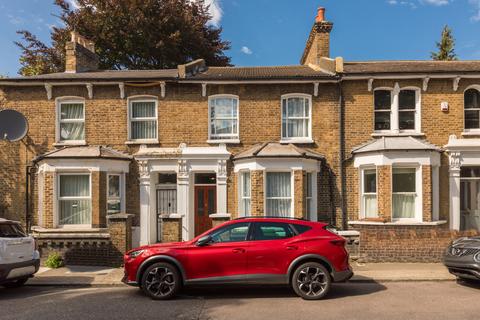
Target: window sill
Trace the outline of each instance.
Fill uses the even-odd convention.
[[[288,143],[297,144],[307,144],[314,143],[314,140],[310,138],[299,138],[297,139],[281,139],[280,142],[282,144],[290,144]]]
[[[213,214],[210,214],[209,217],[215,219],[229,219],[231,218],[231,214],[227,213],[217,213]]]
[[[147,140],[130,140],[125,142],[126,145],[134,145],[151,144],[159,144],[159,140],[153,139],[154,140],[149,139]]]
[[[211,144],[240,144],[240,139],[220,139],[216,140],[208,139],[206,142],[206,143]]]
[[[87,145],[86,141],[63,141],[59,142],[53,143],[53,146],[56,147],[73,146],[85,146]]]
[[[401,132],[397,133],[389,132],[375,132],[370,135],[373,137],[398,137],[398,136],[402,137],[407,136],[415,136],[420,137],[425,136],[425,134],[420,132]]]
[[[463,136],[480,136],[480,130],[474,130],[476,131],[471,130],[473,131],[465,131],[460,134]]]
[[[388,222],[370,221],[361,220],[359,221],[349,221],[348,224],[353,226],[358,225],[389,226],[434,226],[446,224],[447,222],[446,220],[442,220],[429,222],[404,221]]]

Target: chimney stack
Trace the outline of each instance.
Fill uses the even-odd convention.
[[[66,43],[66,61],[65,72],[70,73],[75,73],[93,71],[98,70],[99,60],[98,56],[95,52],[95,43],[87,39],[78,33],[74,31],[71,34],[71,41]]]
[[[325,14],[325,8],[319,7],[317,11],[317,15],[315,19],[315,22],[310,33],[301,61],[301,65],[309,65],[307,64],[319,65],[321,58],[330,58],[330,33],[333,27],[333,23],[326,21]]]

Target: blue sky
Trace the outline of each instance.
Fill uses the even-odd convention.
[[[461,59],[480,59],[480,0],[206,0],[211,4],[212,23],[223,27],[223,38],[232,42],[232,49],[227,52],[235,65],[242,66],[269,65],[287,65],[298,64],[318,6],[327,7],[327,19],[335,23],[331,38],[332,56],[341,56],[349,60],[429,59],[429,53],[434,49],[442,28],[446,23],[453,28],[456,41],[456,51]],[[51,0],[0,0],[0,74],[14,76],[19,68],[18,59],[20,52],[12,42],[18,39],[15,30],[27,29],[38,35],[43,41],[48,42],[51,25],[59,25],[58,19],[52,14],[59,13]]]

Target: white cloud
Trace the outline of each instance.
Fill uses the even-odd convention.
[[[209,22],[209,24],[217,27],[219,26],[223,15],[223,11],[221,7],[220,0],[206,0],[204,1],[206,6],[209,6],[209,12],[211,16],[211,18]],[[190,0],[191,2],[195,2],[197,0]],[[75,0],[71,0],[69,1],[73,1]]]
[[[22,17],[13,15],[12,14],[8,14],[7,16],[10,23],[14,25],[18,25],[23,24],[25,20]]]
[[[71,9],[78,9],[79,7],[79,5],[76,0],[67,0],[67,2],[70,6]]]
[[[433,5],[440,6],[446,5],[450,3],[450,0],[422,0],[423,3],[424,1],[424,3]]]
[[[249,48],[246,46],[242,46],[241,51],[243,53],[247,55],[249,55],[253,54],[253,51]]]
[[[469,2],[474,8],[475,14],[471,17],[472,21],[476,21],[474,22],[480,21],[480,0],[469,0]]]

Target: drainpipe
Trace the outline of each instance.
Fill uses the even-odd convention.
[[[30,231],[30,201],[29,197],[30,189],[30,177],[31,179],[30,171],[32,167],[31,165],[26,165],[25,180],[25,216],[26,232],[29,233]]]
[[[338,83],[339,109],[339,159],[340,180],[341,196],[340,203],[342,215],[342,229],[347,231],[348,227],[348,215],[346,205],[346,175],[344,163],[345,155],[345,128],[344,124],[345,104],[342,84],[341,80]]]

